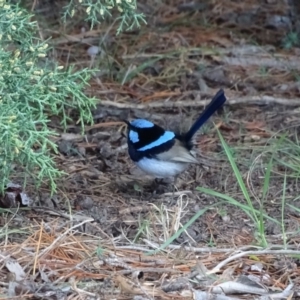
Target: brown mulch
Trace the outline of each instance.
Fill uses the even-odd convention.
[[[242,2],[230,0],[216,2],[208,1],[188,3],[172,0],[156,5],[149,1],[140,4],[139,9],[145,12],[148,24],[142,28],[115,36],[116,26],[102,24],[92,29],[82,20],[72,20],[65,28],[38,3],[35,11],[46,20],[44,25],[39,23],[45,38],[53,36],[54,58],[62,65],[73,63],[79,68],[92,67],[98,70],[85,93],[99,98],[99,104],[94,113],[95,124],[87,126],[83,136],[75,123],[56,139],[59,151],[55,161],[69,175],[58,184],[58,194],[51,196],[46,184],[38,191],[29,185],[26,190],[33,202],[29,209],[12,210],[0,216],[1,232],[0,255],[0,299],[178,299],[208,299],[209,295],[217,299],[268,299],[263,297],[299,298],[299,212],[286,207],[283,223],[264,222],[266,236],[270,247],[265,249],[252,219],[238,207],[196,190],[200,186],[234,198],[241,203],[246,202],[221,147],[216,126],[235,153],[235,158],[256,209],[259,209],[265,174],[265,161],[269,156],[264,150],[274,135],[288,128],[288,135],[293,139],[297,134],[300,100],[299,71],[299,48],[284,49],[290,29],[297,31],[296,2],[247,0]],[[146,118],[169,128],[188,127],[219,88],[224,88],[228,101],[223,111],[215,115],[212,123],[205,125],[195,142],[195,149],[208,164],[203,166],[193,166],[177,180],[174,202],[170,183],[153,184],[152,180],[135,169],[127,154],[124,119]],[[282,171],[279,166],[277,176],[272,176],[268,194],[264,204],[264,212],[276,220],[281,220],[282,204]],[[299,193],[298,180],[288,177],[286,199],[296,207]],[[206,207],[207,211],[177,237],[173,237],[193,216]],[[89,57],[87,50],[92,45],[101,47],[101,54],[93,58]],[[168,246],[163,245],[168,239],[173,239]],[[282,234],[282,223],[285,228],[286,236]],[[43,28],[48,21],[51,27]]]

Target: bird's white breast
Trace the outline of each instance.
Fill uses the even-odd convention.
[[[161,178],[172,177],[177,175],[182,172],[186,170],[189,164],[188,163],[172,161],[163,161],[154,159],[150,159],[145,157],[136,162],[137,166],[145,172],[157,178]]]

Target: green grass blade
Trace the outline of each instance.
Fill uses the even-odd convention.
[[[252,213],[252,217],[257,226],[259,221],[251,200],[250,196],[242,178],[241,174],[235,162],[231,152],[227,144],[224,139],[219,130],[217,130],[222,145],[224,149],[231,166],[233,170],[235,176],[238,182],[240,188],[246,200],[248,205],[251,209]]]
[[[202,187],[198,187],[197,190],[206,194],[209,195],[225,200],[226,203],[229,203],[241,209],[250,217],[253,222],[256,222],[256,220],[253,216],[253,212],[256,216],[260,214],[260,211],[253,208],[253,209],[249,207],[249,206],[242,203],[227,195],[217,192],[213,190]],[[263,217],[275,223],[280,225],[280,222],[277,220],[271,217],[266,214],[263,214]]]

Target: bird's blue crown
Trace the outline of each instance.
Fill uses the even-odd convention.
[[[149,128],[154,127],[154,124],[151,122],[147,120],[143,119],[137,119],[132,121],[131,120],[130,125],[137,128]]]

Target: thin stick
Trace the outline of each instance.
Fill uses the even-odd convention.
[[[145,104],[127,103],[120,103],[108,100],[104,100],[100,102],[102,106],[111,106],[123,109],[136,109],[143,110],[149,108],[169,108],[192,107],[204,107],[211,101],[207,100],[194,101],[190,100],[170,102],[170,101],[166,102],[166,101],[153,102]],[[259,105],[276,104],[288,106],[300,106],[300,98],[287,99],[289,98],[277,98],[269,96],[251,96],[245,97],[233,98],[229,99],[226,103],[226,105],[235,105],[240,104],[255,105]]]
[[[255,256],[260,255],[299,255],[300,253],[300,251],[294,250],[273,250],[265,249],[267,250],[250,251],[246,251],[232,256],[226,259],[220,263],[212,270],[207,273],[212,274],[220,271],[220,269],[230,262],[238,259],[244,256],[248,256],[255,255]]]
[[[33,268],[33,276],[35,276],[35,272],[37,264],[39,250],[40,248],[42,235],[44,226],[44,222],[42,220],[40,228],[39,238],[37,246],[35,258]]]

